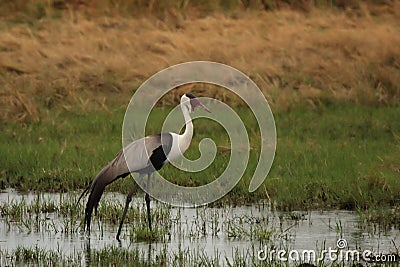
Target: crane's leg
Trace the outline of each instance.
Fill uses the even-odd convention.
[[[146,193],[145,198],[145,200],[147,208],[147,216],[148,220],[149,230],[152,231],[151,221],[150,208],[150,197],[148,193]],[[149,192],[150,188],[150,178],[151,174],[149,172],[148,176],[147,187],[147,192]]]
[[[121,218],[120,224],[118,230],[116,238],[119,242],[120,240],[120,238],[119,238],[122,228],[122,226],[126,216],[126,214],[128,210],[129,205],[132,199],[133,194],[137,189],[137,184],[135,181],[135,183],[131,190],[127,196],[125,205],[122,217]],[[143,177],[139,176],[139,180],[140,179]]]

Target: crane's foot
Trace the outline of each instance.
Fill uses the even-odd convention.
[[[132,199],[132,196],[134,192],[133,188],[129,193],[126,199],[126,201],[122,217],[121,218],[120,224],[118,230],[116,237],[116,240],[120,242],[120,234],[122,229],[123,223],[125,219],[129,206],[130,203]]]

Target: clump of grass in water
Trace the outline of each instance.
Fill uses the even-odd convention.
[[[163,230],[156,228],[151,231],[146,226],[145,228],[137,229],[132,229],[130,233],[130,238],[131,242],[141,242],[145,241],[150,242],[160,242],[165,241],[165,233]]]
[[[16,264],[20,263],[25,264],[31,264],[36,265],[36,264],[40,265],[44,263],[47,265],[57,265],[61,260],[60,251],[48,250],[40,248],[37,245],[33,248],[29,248],[18,246],[12,253],[11,260]]]
[[[153,255],[145,255],[145,253],[138,248],[121,248],[111,245],[113,246],[107,246],[101,249],[91,249],[84,254],[74,251],[73,254],[66,257],[61,256],[62,252],[58,249],[43,249],[36,246],[34,247],[24,247],[20,246],[13,250],[9,251],[3,250],[0,247],[0,252],[2,263],[8,263],[12,265],[59,266],[72,266],[70,265],[80,266],[84,260],[88,266],[95,265],[95,266],[104,265],[123,266],[127,264],[134,266],[164,266],[167,258],[166,251],[162,249],[159,251],[152,251]]]
[[[390,208],[384,207],[379,209],[375,209],[361,210],[358,211],[360,218],[361,227],[368,229],[370,232],[375,233],[386,232],[390,230],[394,227],[400,230],[400,206],[395,206],[394,208]]]
[[[20,221],[22,220],[22,216],[26,213],[23,211],[27,210],[25,208],[26,203],[23,201],[20,202],[12,201],[8,203],[2,203],[4,204],[0,205],[0,213],[2,217],[8,216],[6,217],[8,217],[10,221]]]
[[[0,215],[6,222],[9,226],[14,225],[22,232],[26,232],[30,233],[32,231],[38,232],[43,231],[50,231],[66,233],[77,233],[79,230],[80,220],[83,211],[80,207],[76,205],[76,195],[67,195],[67,197],[60,197],[60,201],[58,202],[50,198],[46,198],[39,194],[31,201],[29,201],[24,197],[20,200],[13,199],[0,203]],[[49,220],[48,217],[49,214],[54,214],[62,220]]]

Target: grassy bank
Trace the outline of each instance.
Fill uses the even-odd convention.
[[[275,160],[271,172],[262,186],[253,194],[248,193],[248,185],[257,163],[258,147],[258,132],[251,130],[250,140],[252,147],[250,163],[243,178],[230,194],[224,198],[227,202],[236,203],[265,199],[273,201],[281,209],[336,208],[353,209],[396,204],[400,198],[399,162],[400,130],[400,110],[396,107],[381,107],[375,108],[345,104],[321,107],[317,110],[298,107],[289,112],[278,111],[275,115],[278,137],[278,143]],[[12,187],[22,190],[55,191],[67,191],[83,189],[103,166],[110,160],[121,147],[121,127],[124,109],[117,108],[108,112],[69,112],[49,113],[46,120],[31,124],[9,123],[7,128],[2,131],[0,149],[1,175],[0,182],[1,188]],[[198,143],[202,138],[211,137],[219,147],[216,159],[212,165],[203,172],[191,174],[181,172],[171,166],[166,166],[161,173],[173,182],[187,186],[198,186],[212,181],[223,171],[229,156],[224,147],[228,145],[226,133],[214,130],[219,127],[205,120],[195,120],[195,137],[187,154],[189,158],[198,158]],[[153,114],[154,123],[148,128],[150,132],[158,132],[161,122],[168,112],[168,108],[157,108]],[[126,191],[132,184],[132,179],[124,179],[111,186],[110,190]],[[238,113],[245,119],[247,127],[256,128],[250,112],[243,108],[238,108]]]
[[[256,164],[258,133],[253,131],[251,138],[253,149],[249,166],[244,178],[226,198],[235,202],[269,199],[282,209],[297,209],[337,207],[351,209],[394,204],[400,199],[399,173],[400,33],[400,1],[300,1],[260,1],[205,1],[200,4],[189,1],[180,1],[181,7],[174,1],[151,1],[152,6],[139,1],[20,1],[1,2],[0,41],[0,119],[2,123],[0,151],[0,188],[12,187],[22,190],[64,191],[82,189],[120,148],[121,124],[127,101],[140,83],[156,72],[174,64],[195,60],[209,60],[228,64],[241,70],[256,82],[268,100],[276,117],[278,140],[276,159],[269,177],[254,195],[247,192],[248,184]],[[165,115],[169,106],[177,103],[181,93],[189,91],[202,96],[214,97],[238,109],[250,128],[254,128],[254,121],[238,99],[224,90],[212,90],[206,85],[192,85],[175,90],[163,98],[156,111]],[[205,172],[188,177],[171,167],[161,171],[172,181],[184,185],[200,185],[208,182],[222,172],[229,154],[220,149],[216,162]],[[222,146],[226,146],[226,137],[218,131],[208,132],[207,122],[197,121],[197,133],[189,157],[197,157],[197,144],[202,137],[211,137]],[[124,190],[129,180],[112,186],[111,190]],[[149,127],[149,133],[158,132],[160,122]],[[155,119],[161,121],[164,115],[155,115]],[[235,3],[227,7],[223,3]]]

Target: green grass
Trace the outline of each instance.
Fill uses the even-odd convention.
[[[337,207],[346,209],[363,208],[388,204],[393,204],[400,199],[399,189],[400,183],[399,177],[400,141],[399,107],[392,107],[370,108],[362,106],[339,105],[316,111],[308,111],[296,110],[286,114],[277,114],[276,121],[278,128],[278,147],[272,171],[265,185],[270,196],[282,206],[291,209],[298,209],[304,206],[323,208],[330,207]]]
[[[352,209],[394,205],[400,200],[400,119],[400,109],[396,107],[371,107],[348,104],[338,104],[315,109],[299,107],[287,112],[280,111],[275,114],[278,140],[275,160],[269,176],[261,187],[254,193],[248,193],[248,186],[257,163],[259,136],[253,116],[247,109],[241,108],[237,109],[248,128],[252,148],[250,162],[243,178],[238,184],[224,199],[230,203],[253,202],[264,199],[270,200],[280,209],[288,210],[316,208],[335,208]],[[24,191],[50,191],[54,192],[82,190],[105,164],[112,159],[121,146],[121,128],[124,111],[123,107],[107,111],[90,111],[86,112],[68,111],[49,113],[48,118],[36,123],[25,124],[7,123],[0,133],[0,184],[1,188],[11,187]],[[186,174],[169,165],[161,170],[162,175],[176,183],[187,186],[198,186],[212,181],[224,170],[230,154],[219,148],[215,162],[202,173]],[[218,145],[225,146],[229,145],[226,134],[221,127],[206,120],[194,120],[195,134],[191,147],[186,153],[189,158],[199,157],[198,142],[205,137],[211,137]],[[161,122],[168,112],[169,108],[157,108],[150,116],[156,122],[147,128],[148,133],[157,133],[161,127]],[[133,183],[131,178],[121,180],[110,186],[110,191],[127,192]]]

